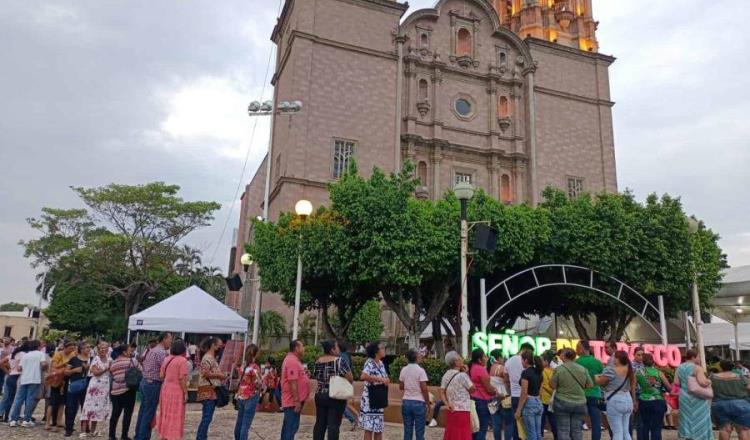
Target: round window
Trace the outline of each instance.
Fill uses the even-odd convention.
[[[464,117],[470,116],[472,112],[472,105],[466,98],[460,98],[455,101],[455,109],[458,114]]]

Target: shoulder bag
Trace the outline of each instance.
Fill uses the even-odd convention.
[[[367,384],[368,392],[368,396],[370,409],[376,410],[380,409],[384,409],[388,407],[388,385],[380,383],[378,384]]]
[[[329,378],[329,397],[336,400],[350,400],[354,395],[353,385],[345,378],[340,376],[341,368],[340,369],[341,359],[339,358],[335,364],[335,374]]]
[[[714,396],[712,387],[703,387],[698,383],[697,378],[692,374],[688,379],[687,387],[689,394],[696,398],[704,400],[712,400]]]
[[[138,389],[143,376],[142,371],[136,366],[138,365],[133,365],[133,359],[131,358],[129,367],[126,371],[124,377],[124,381],[128,389]]]

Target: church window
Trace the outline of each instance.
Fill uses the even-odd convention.
[[[505,118],[510,116],[509,99],[505,96],[500,96],[498,99],[498,117]]]
[[[427,166],[426,162],[422,161],[420,161],[418,165],[418,178],[422,186],[427,186]]]
[[[507,64],[507,55],[505,51],[499,51],[498,54],[498,65],[503,65]]]
[[[356,143],[352,141],[335,139],[334,142],[333,161],[332,168],[332,179],[338,179],[347,171],[356,146]]]
[[[421,79],[419,82],[419,92],[418,97],[420,101],[423,101],[428,99],[428,83],[426,79]]]
[[[469,117],[472,112],[472,106],[471,102],[464,98],[458,98],[455,102],[455,110],[460,116],[465,117]]]
[[[473,183],[473,175],[472,173],[462,172],[455,172],[454,177],[454,185],[463,182]]]
[[[568,197],[571,199],[575,198],[581,195],[584,191],[584,179],[576,177],[568,177],[567,182]]]
[[[458,30],[457,36],[457,40],[456,55],[461,56],[467,55],[468,56],[472,56],[472,36],[469,30],[462,28]]]
[[[509,175],[503,174],[501,178],[501,201],[504,203],[512,203],[512,195],[511,188],[510,179]]]
[[[425,49],[429,49],[429,36],[426,32],[421,34],[420,39],[420,48]]]

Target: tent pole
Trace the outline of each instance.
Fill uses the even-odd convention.
[[[735,353],[736,357],[735,360],[740,360],[741,358],[738,327],[739,327],[739,320],[737,316],[735,316],[734,323],[734,331],[735,349]]]
[[[246,359],[245,359],[247,348],[248,337],[248,333],[246,331],[244,334],[244,342],[242,352],[242,364],[244,370],[244,368]]]

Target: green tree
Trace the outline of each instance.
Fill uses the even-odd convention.
[[[261,311],[259,331],[260,333],[259,337],[263,344],[267,344],[270,340],[270,338],[275,338],[285,336],[288,332],[288,331],[284,317],[278,312],[271,310]],[[250,317],[249,322],[249,331],[252,332],[253,326],[253,317]]]
[[[184,254],[179,243],[193,231],[209,224],[220,205],[214,202],[197,201],[191,203],[178,197],[179,186],[155,182],[142,185],[127,185],[111,184],[104,187],[88,188],[74,187],[74,191],[90,211],[79,209],[66,210],[43,208],[41,218],[28,220],[31,227],[39,233],[39,238],[20,242],[33,267],[42,269],[46,273],[45,294],[63,285],[92,287],[98,292],[122,298],[122,309],[125,317],[138,311],[149,298],[155,297],[161,286],[173,276],[178,268],[176,264]]]
[[[121,312],[121,299],[109,297],[92,285],[80,284],[73,286],[64,284],[57,287],[51,297],[51,302],[44,312],[50,321],[50,328],[58,330],[73,332],[88,336],[99,335],[122,335],[126,329],[126,321]]]
[[[13,302],[11,302],[0,305],[0,312],[18,312],[23,311],[25,307],[32,307],[32,306],[25,304]]]
[[[350,325],[347,337],[350,341],[358,345],[362,345],[368,342],[377,340],[383,335],[384,327],[381,318],[380,302],[373,300],[366,303],[355,315]]]

